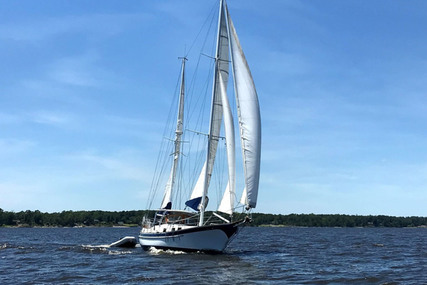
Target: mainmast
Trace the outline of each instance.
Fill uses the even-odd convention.
[[[219,15],[218,23],[217,42],[215,58],[214,77],[212,96],[211,112],[207,151],[206,168],[204,175],[203,194],[201,198],[199,226],[202,226],[204,221],[204,215],[207,199],[207,195],[211,174],[212,176],[213,166],[216,154],[222,121],[223,113],[220,91],[219,71],[221,73],[225,87],[228,81],[229,67],[229,43],[228,32],[227,30],[223,0],[220,0]]]
[[[181,139],[183,132],[184,107],[185,83],[185,63],[187,59],[186,57],[181,57],[182,61],[181,76],[180,92],[178,108],[177,123],[175,133],[174,146],[173,159],[173,163],[171,171],[170,176],[166,185],[164,197],[162,203],[161,208],[166,209],[171,209],[172,205],[171,198],[176,176],[177,168],[181,151]]]

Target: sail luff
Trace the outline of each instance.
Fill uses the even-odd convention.
[[[185,205],[193,209],[194,210],[199,211],[201,207],[201,202],[203,194],[205,180],[206,172],[206,161],[200,173],[197,181],[195,185],[191,194],[190,199],[185,202]],[[205,207],[208,203],[208,200],[206,196],[204,203]]]
[[[255,208],[256,206],[258,193],[260,169],[261,147],[261,122],[258,98],[252,76],[232,21],[225,5],[230,43],[231,58],[238,115],[242,149],[244,171],[245,177],[245,186],[247,193],[247,208]]]
[[[229,46],[228,33],[225,21],[225,12],[223,8],[223,0],[221,0],[219,10],[218,30],[217,35],[217,44],[215,58],[215,65],[213,86],[210,124],[208,136],[207,157],[206,161],[207,167],[205,174],[203,196],[202,195],[199,225],[203,225],[205,207],[204,207],[214,163],[219,139],[223,113],[222,106],[221,97],[219,93],[219,72],[221,72],[225,85],[228,81],[229,65]]]
[[[170,175],[167,183],[165,187],[165,191],[161,206],[161,208],[170,209],[172,205],[172,194],[175,182],[176,174],[180,155],[181,143],[181,137],[183,133],[184,108],[185,86],[185,63],[187,59],[183,56],[182,60],[181,75],[180,94],[178,108],[177,123],[175,133],[174,145],[173,162]]]
[[[218,210],[232,215],[234,207],[235,185],[235,143],[234,126],[232,114],[227,94],[226,88],[223,82],[222,77],[220,72],[219,76],[221,97],[223,106],[224,124],[226,144],[227,159],[228,165],[228,183]]]
[[[248,204],[247,193],[246,187],[245,187],[242,193],[242,195],[240,199],[240,203],[243,205],[247,205]]]
[[[193,198],[201,197],[203,194],[204,180],[206,168],[206,162],[205,162],[201,171],[198,179],[193,189],[190,199],[195,199]]]

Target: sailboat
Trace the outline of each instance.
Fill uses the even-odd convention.
[[[142,228],[139,235],[139,242],[142,248],[146,250],[152,248],[170,250],[210,252],[222,252],[243,226],[249,222],[251,210],[256,207],[258,195],[260,172],[261,144],[261,119],[258,98],[253,79],[226,4],[225,0],[219,0],[218,26],[216,38],[215,65],[214,63],[212,94],[210,113],[204,161],[192,192],[183,209],[173,201],[179,163],[183,155],[182,151],[184,127],[185,79],[185,69],[187,58],[182,58],[181,68],[180,87],[176,125],[174,133],[172,158],[170,174],[165,186],[161,207],[149,213],[155,216],[144,216],[142,223]],[[221,201],[216,211],[207,211],[208,197],[208,190],[211,183],[219,140],[226,140],[227,170],[228,182]],[[233,215],[239,203],[236,198],[236,150],[234,120],[227,92],[229,77],[233,80],[240,140],[240,144],[242,155],[241,162],[244,176],[242,184],[244,188],[240,204],[244,212],[243,218],[235,220]],[[221,125],[224,125],[223,136],[221,132]]]

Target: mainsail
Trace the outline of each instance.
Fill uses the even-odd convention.
[[[202,206],[200,220],[200,225],[203,225],[204,211],[204,207],[210,180],[212,174],[218,143],[223,114],[220,86],[219,76],[220,72],[225,86],[228,82],[229,66],[229,41],[226,20],[226,14],[223,8],[222,1],[221,2],[219,15],[217,45],[215,59],[216,61],[214,73],[214,78],[212,96],[212,102],[208,144],[207,149],[206,169],[205,174],[203,193],[201,201]]]

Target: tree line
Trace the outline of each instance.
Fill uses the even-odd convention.
[[[43,213],[38,210],[32,211],[29,210],[17,212],[11,212],[0,210],[0,226],[32,226],[62,227],[85,226],[106,226],[121,225],[136,226],[140,224],[145,211],[121,211],[117,212],[107,211],[66,211],[50,213]]]
[[[371,215],[367,216],[355,215],[325,214],[293,214],[285,215],[277,214],[279,215],[269,214],[253,214],[253,224],[257,226],[264,225],[289,226],[312,227],[414,227],[427,226],[427,217],[418,217],[414,216],[410,217],[400,217],[381,215]]]
[[[28,210],[19,212],[5,211],[0,208],[0,226],[24,226],[33,227],[37,226],[56,227],[93,226],[139,226],[143,217],[147,214],[151,217],[153,213],[141,210],[139,211],[66,211],[50,213],[44,213],[37,210],[33,211]],[[375,215],[363,216],[359,215],[319,214],[290,214],[288,215],[276,214],[252,213],[251,217],[252,221],[251,226],[289,226],[312,227],[414,227],[427,226],[427,217],[399,217],[380,215]],[[244,217],[244,214],[236,214],[235,218]]]

